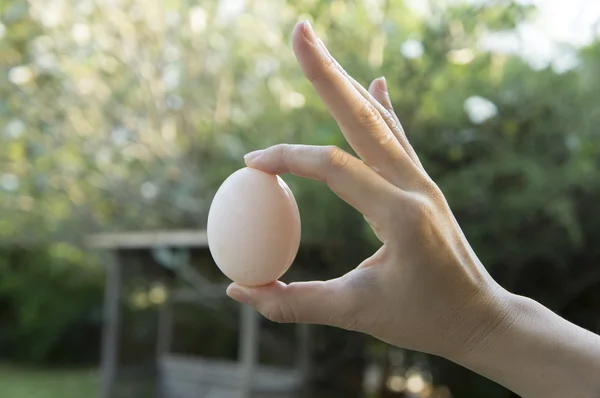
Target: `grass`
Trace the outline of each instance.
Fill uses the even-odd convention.
[[[11,365],[0,365],[0,397],[5,398],[92,398],[98,396],[99,386],[99,375],[97,370],[63,370],[31,369],[9,366]]]

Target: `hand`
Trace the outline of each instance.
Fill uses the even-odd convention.
[[[227,291],[232,298],[250,305],[273,321],[325,324],[367,333],[393,345],[449,357],[476,349],[486,344],[510,324],[515,315],[507,303],[509,295],[490,276],[477,258],[460,229],[441,191],[427,174],[408,140],[392,108],[384,78],[376,79],[367,91],[348,75],[332,57],[306,21],[297,25],[293,33],[293,48],[303,71],[336,120],[345,137],[362,161],[335,147],[325,147],[294,145],[279,145],[246,155],[246,165],[274,174],[288,173],[325,182],[337,195],[361,212],[382,243],[382,247],[371,257],[346,274],[333,280],[292,283],[275,282],[266,286],[253,288],[232,284]]]
[[[405,135],[391,105],[384,79],[376,79],[367,91],[351,78],[331,56],[307,23],[297,24],[293,34],[293,47],[302,69],[338,123],[345,137],[362,161],[336,148],[295,145],[279,145],[246,155],[246,165],[274,174],[288,173],[325,182],[335,193],[362,213],[382,243],[382,247],[372,256],[343,276],[332,280],[285,284],[280,282],[252,288],[231,284],[227,291],[231,297],[252,306],[268,318],[277,322],[298,322],[324,324],[367,333],[393,345],[443,356],[494,380],[524,397],[600,397],[600,337],[569,322],[532,300],[508,293],[493,280],[479,261],[460,229],[441,191],[427,174]]]

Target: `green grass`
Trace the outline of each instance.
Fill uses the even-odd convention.
[[[99,385],[99,374],[97,370],[61,370],[31,369],[9,366],[11,365],[0,365],[0,397],[5,398],[93,398],[98,397]]]

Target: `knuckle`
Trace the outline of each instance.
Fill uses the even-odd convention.
[[[360,102],[356,109],[356,115],[360,124],[364,126],[376,126],[382,123],[383,121],[382,117],[378,110],[369,102],[363,98]]]
[[[269,305],[262,313],[265,317],[270,320],[277,323],[296,323],[297,319],[295,312],[289,303],[282,301],[277,301]]]
[[[397,122],[389,111],[385,109],[382,109],[378,112],[380,112],[381,117],[386,123],[391,128],[396,129],[397,127]]]
[[[390,123],[390,128],[393,134],[397,137],[401,144],[403,144],[409,146],[410,144],[407,139],[406,134],[401,124],[392,118],[392,120]],[[406,151],[409,152],[409,150]]]
[[[414,207],[414,211],[418,218],[427,220],[433,218],[435,214],[434,204],[429,198],[422,196],[415,200],[413,205]]]
[[[272,147],[274,150],[282,152],[287,152],[285,151],[289,150],[290,144],[284,143],[280,143],[282,144],[277,144]]]
[[[284,164],[287,164],[287,160],[292,149],[290,145],[283,143],[285,144],[280,144],[276,145],[280,154],[281,159]]]
[[[404,213],[410,223],[417,230],[414,232],[425,232],[435,220],[437,212],[434,202],[426,196],[421,194],[411,194],[409,198],[405,199],[406,211]]]
[[[416,233],[415,237],[422,239],[427,237],[428,241],[435,234],[438,227],[438,212],[434,202],[428,198],[420,195],[418,199],[414,200],[412,204],[413,224]]]
[[[432,203],[441,203],[445,201],[445,197],[444,197],[443,193],[439,187],[431,178],[427,178],[422,184],[421,188],[421,192],[423,192],[424,196],[428,198]]]
[[[286,143],[278,144],[270,148],[273,152],[272,158],[276,163],[279,170],[282,166],[286,170],[291,170],[293,161],[292,157],[294,149],[294,146]]]
[[[361,325],[359,321],[361,319],[357,316],[345,315],[343,319],[344,319],[341,325],[340,326],[341,328],[350,331],[362,331]]]
[[[337,68],[334,61],[331,57],[322,57],[324,58],[314,64],[312,68],[308,69],[306,75],[309,81],[314,82],[324,79],[328,79],[331,73],[334,73]]]
[[[344,312],[340,314],[341,324],[341,328],[351,331],[362,331],[363,329],[364,311],[361,310],[361,302],[354,302],[349,304]]]
[[[346,152],[339,148],[335,146],[328,146],[324,148],[323,153],[323,157],[322,161],[327,175],[333,170],[343,168],[348,163],[350,159],[350,155]]]

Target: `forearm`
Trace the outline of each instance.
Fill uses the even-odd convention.
[[[504,331],[464,357],[453,359],[458,363],[499,383],[525,398],[581,397],[600,398],[600,337],[567,321],[535,301],[519,296],[508,294],[507,301],[514,315]]]

